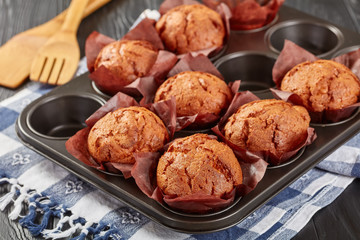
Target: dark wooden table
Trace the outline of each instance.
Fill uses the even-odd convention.
[[[294,239],[360,239],[360,180],[356,179],[333,203],[316,213],[310,221]],[[145,8],[157,9],[162,0],[111,0],[113,1],[88,17],[81,24],[78,33],[78,39],[81,50],[81,55],[84,56],[84,43],[87,36],[94,30],[117,39],[121,37],[126,33],[133,22]],[[0,0],[0,46],[8,40],[14,35],[25,30],[45,22],[55,16],[67,7],[70,0],[56,0],[51,1],[41,0]],[[324,19],[336,25],[344,27],[356,32],[360,33],[360,1],[356,0],[286,0],[285,5],[292,7],[307,13]],[[37,239],[32,237],[27,230],[22,228],[16,221],[10,221],[7,216],[12,208],[7,208],[4,212],[0,212],[0,239]],[[0,87],[0,101],[13,95],[17,92],[35,83],[27,80],[22,86],[14,90]],[[0,186],[0,195],[3,195],[8,189],[4,186]]]

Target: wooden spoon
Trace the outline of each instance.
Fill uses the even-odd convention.
[[[33,61],[30,72],[30,80],[37,81],[54,85],[61,85],[71,80],[75,73],[80,59],[80,50],[77,39],[77,30],[80,24],[83,11],[87,4],[88,0],[72,0],[68,9],[68,12],[64,22],[60,30],[56,33],[39,49],[37,54]]]

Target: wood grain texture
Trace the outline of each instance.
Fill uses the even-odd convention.
[[[356,179],[333,203],[318,212],[298,235],[293,238],[297,240],[304,239],[358,239],[360,232],[358,225],[360,221],[360,208],[358,199],[360,199],[360,180]],[[83,20],[79,28],[77,35],[82,57],[84,54],[84,45],[86,37],[95,30],[116,39],[121,38],[128,30],[131,25],[143,10],[147,8],[153,9],[157,9],[162,0],[113,0],[108,4]],[[70,0],[56,0],[51,1],[39,0],[0,0],[0,46],[13,36],[18,33],[45,22],[54,17],[69,5]],[[289,6],[326,20],[336,25],[342,26],[354,31],[360,32],[360,2],[357,0],[286,0],[285,5]],[[9,207],[4,212],[0,212],[0,239],[39,239],[31,237],[27,229],[23,229],[16,221],[10,221],[7,216],[13,208]],[[0,87],[0,100],[6,99],[25,88],[37,83],[28,81],[19,88],[14,90]],[[0,186],[0,197],[9,190],[7,186]],[[55,218],[50,224],[56,224]]]

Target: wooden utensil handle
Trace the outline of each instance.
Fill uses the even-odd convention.
[[[67,12],[65,20],[62,26],[62,31],[72,32],[76,33],[79,25],[81,21],[84,10],[88,2],[88,0],[72,0],[68,8],[68,12]]]
[[[83,13],[83,18],[87,17],[89,15],[107,3],[111,1],[112,0],[89,0],[89,1]]]

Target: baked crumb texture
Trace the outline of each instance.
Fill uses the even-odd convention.
[[[188,137],[177,139],[170,145],[168,149],[160,159],[157,168],[157,182],[158,186],[165,195],[174,195],[179,197],[194,194],[201,194],[219,197],[231,192],[234,188],[242,183],[242,171],[239,163],[231,149],[226,145],[212,138],[205,134],[195,134]]]
[[[186,71],[169,78],[159,87],[155,95],[155,102],[157,102],[171,99],[173,95],[176,100],[176,112],[178,117],[195,115],[196,114],[212,114],[219,116],[222,110],[228,107],[232,98],[231,90],[223,80],[211,74],[197,71]]]
[[[133,106],[135,107],[122,108],[107,114],[97,122],[95,124],[91,129],[88,136],[88,149],[92,157],[99,162],[127,163],[131,164],[135,162],[133,154],[141,152],[155,152],[162,149],[163,145],[168,141],[169,137],[166,127],[159,117],[146,108]]]
[[[318,60],[313,62],[305,62],[297,65],[288,72],[283,79],[281,85],[281,90],[296,93],[303,101],[304,106],[311,112],[322,112],[328,110],[338,110],[358,102],[358,98],[360,94],[360,83],[357,77],[353,74],[351,70],[344,65],[331,60]]]
[[[96,71],[100,66],[106,67],[115,78],[120,86],[125,86],[131,83],[139,77],[145,76],[150,70],[154,64],[158,55],[158,51],[154,48],[152,44],[146,41],[140,40],[119,40],[111,43],[102,48],[96,59],[94,67]]]
[[[225,138],[235,145],[253,152],[268,152],[270,157],[280,159],[283,154],[296,149],[299,145],[303,144],[307,137],[307,130],[309,126],[310,120],[309,114],[305,108],[301,106],[295,106],[282,100],[270,99],[259,100],[248,103],[240,107],[236,113],[229,118],[223,130]]]
[[[169,51],[179,54],[215,47],[219,47],[223,46],[224,39],[226,31],[220,15],[212,9],[200,4],[196,4],[192,5],[181,5],[170,10],[161,17],[155,26],[164,44]]]

